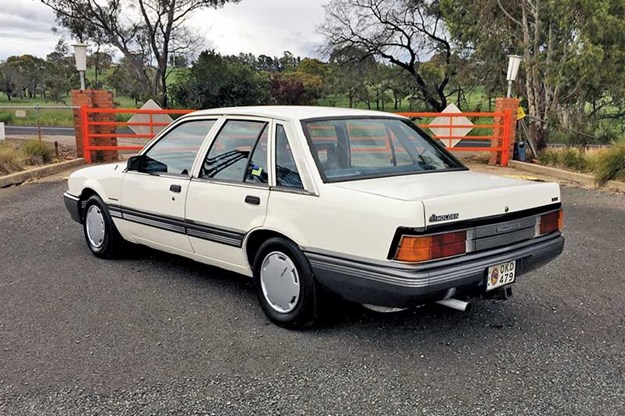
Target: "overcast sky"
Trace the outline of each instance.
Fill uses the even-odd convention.
[[[327,4],[330,0],[243,0],[238,4],[230,4],[218,10],[206,10],[196,13],[190,23],[206,40],[205,48],[213,48],[222,53],[231,54],[246,52],[280,56],[284,50],[288,50],[299,56],[315,56],[317,48],[321,42],[321,38],[316,34],[315,29],[323,20],[324,12],[322,5]],[[0,60],[12,55],[29,54],[44,57],[53,50],[59,38],[50,31],[55,24],[53,12],[37,0],[0,0]]]

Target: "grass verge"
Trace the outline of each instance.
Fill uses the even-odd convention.
[[[54,147],[49,143],[36,140],[8,140],[0,142],[0,175],[6,175],[18,172],[30,167],[38,166],[55,162],[57,158]]]
[[[610,180],[625,180],[625,141],[622,140],[609,147],[598,149],[583,149],[571,147],[567,148],[563,148],[547,149],[540,154],[539,159],[543,164],[576,172],[593,174],[599,186]]]

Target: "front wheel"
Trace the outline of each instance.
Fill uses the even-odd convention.
[[[86,201],[84,219],[83,225],[86,242],[91,252],[96,256],[102,258],[111,258],[117,253],[123,241],[113,222],[109,212],[105,205],[99,196],[93,195]]]
[[[317,294],[317,288],[310,265],[301,250],[292,242],[283,238],[271,238],[261,245],[254,262],[254,275],[255,287],[261,307],[270,320],[280,326],[291,329],[298,329],[313,324],[316,318]]]

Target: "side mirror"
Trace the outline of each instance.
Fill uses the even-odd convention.
[[[129,171],[140,171],[141,169],[145,164],[145,157],[142,155],[137,155],[129,158],[127,162],[127,166],[126,170]]]

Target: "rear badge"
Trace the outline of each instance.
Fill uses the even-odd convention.
[[[507,205],[504,210],[506,214],[507,213],[509,212],[509,208]]]
[[[432,214],[429,219],[429,222],[433,223],[434,222],[439,222],[444,221],[455,220],[459,218],[459,213],[454,213],[450,214],[440,215]]]
[[[502,225],[496,228],[496,232],[499,233],[507,232],[515,230],[520,228],[522,224],[518,223],[511,223],[513,224],[508,224]]]

